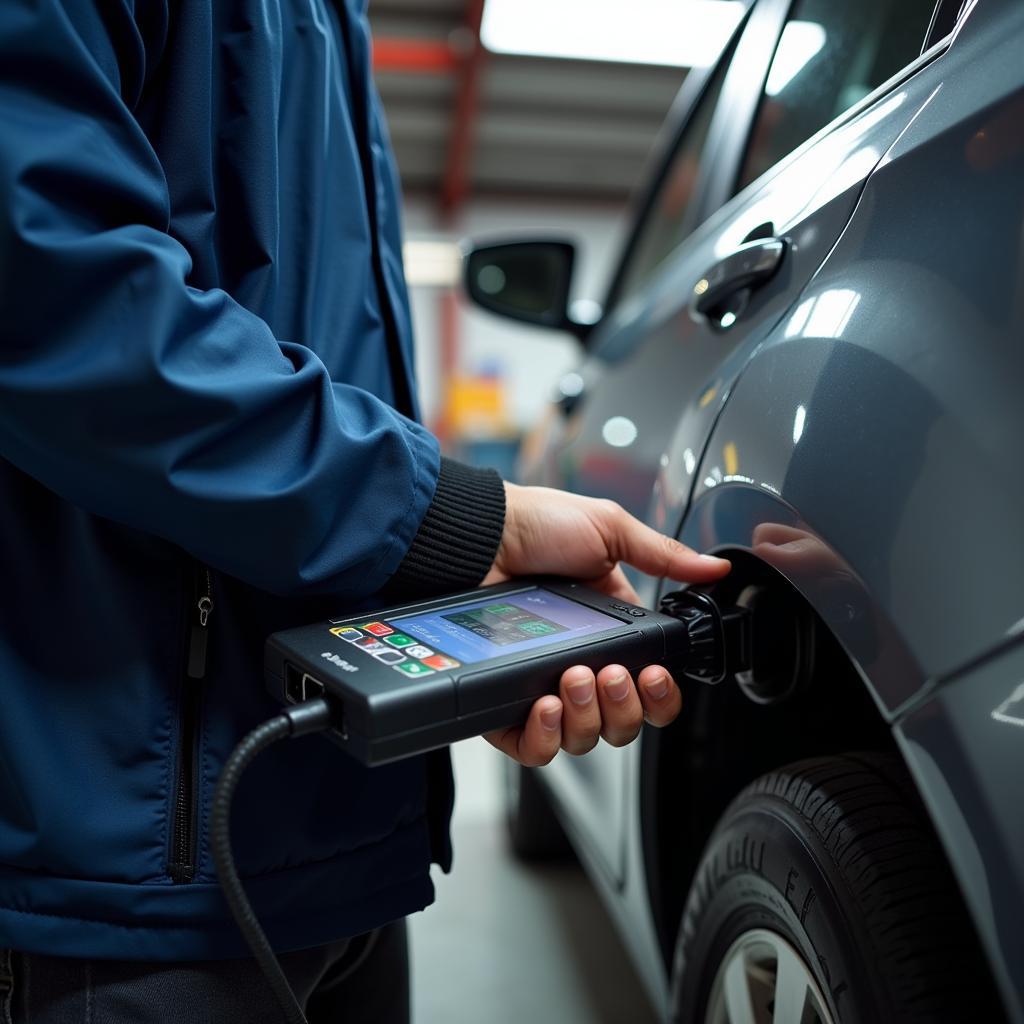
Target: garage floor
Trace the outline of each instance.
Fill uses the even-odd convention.
[[[525,867],[512,859],[507,849],[501,817],[501,755],[478,739],[455,746],[454,755],[458,795],[453,830],[455,866],[451,876],[434,871],[438,895],[435,905],[411,919],[414,1024],[598,1024],[654,1024],[656,1018],[597,895],[577,865]]]

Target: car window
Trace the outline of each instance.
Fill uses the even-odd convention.
[[[696,185],[701,157],[732,53],[731,47],[722,57],[685,129],[682,139],[661,181],[646,214],[625,266],[617,293],[618,302],[639,291],[665,259],[683,240],[690,226],[686,216]]]
[[[935,0],[859,0],[855,3],[838,3],[834,0],[797,0],[776,48],[741,169],[737,190],[742,189],[841,113],[919,56],[935,7]]]

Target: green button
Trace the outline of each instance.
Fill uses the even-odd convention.
[[[408,646],[417,643],[415,639],[407,635],[399,633],[395,633],[382,638],[385,642],[399,648]]]
[[[418,662],[407,661],[392,667],[408,676],[420,676],[428,674],[433,674],[434,670],[429,668]]]
[[[484,611],[497,615],[502,615],[512,613],[518,613],[523,610],[510,604],[498,604],[485,607]]]

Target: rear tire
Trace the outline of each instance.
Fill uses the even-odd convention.
[[[803,761],[760,777],[729,806],[707,844],[685,907],[677,941],[673,977],[673,1020],[681,1024],[736,1024],[740,1021],[779,1024],[911,1024],[1004,1019],[958,890],[905,769],[895,758],[879,755],[852,755]]]
[[[549,797],[537,777],[536,770],[524,767],[507,758],[505,769],[506,812],[507,830],[511,849],[520,860],[535,861],[566,859],[571,856],[571,848],[565,833],[552,808]]]

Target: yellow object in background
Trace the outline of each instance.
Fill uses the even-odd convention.
[[[507,438],[514,433],[509,419],[503,378],[495,374],[482,375],[462,375],[454,377],[449,384],[446,397],[446,422],[454,438],[465,440]]]

